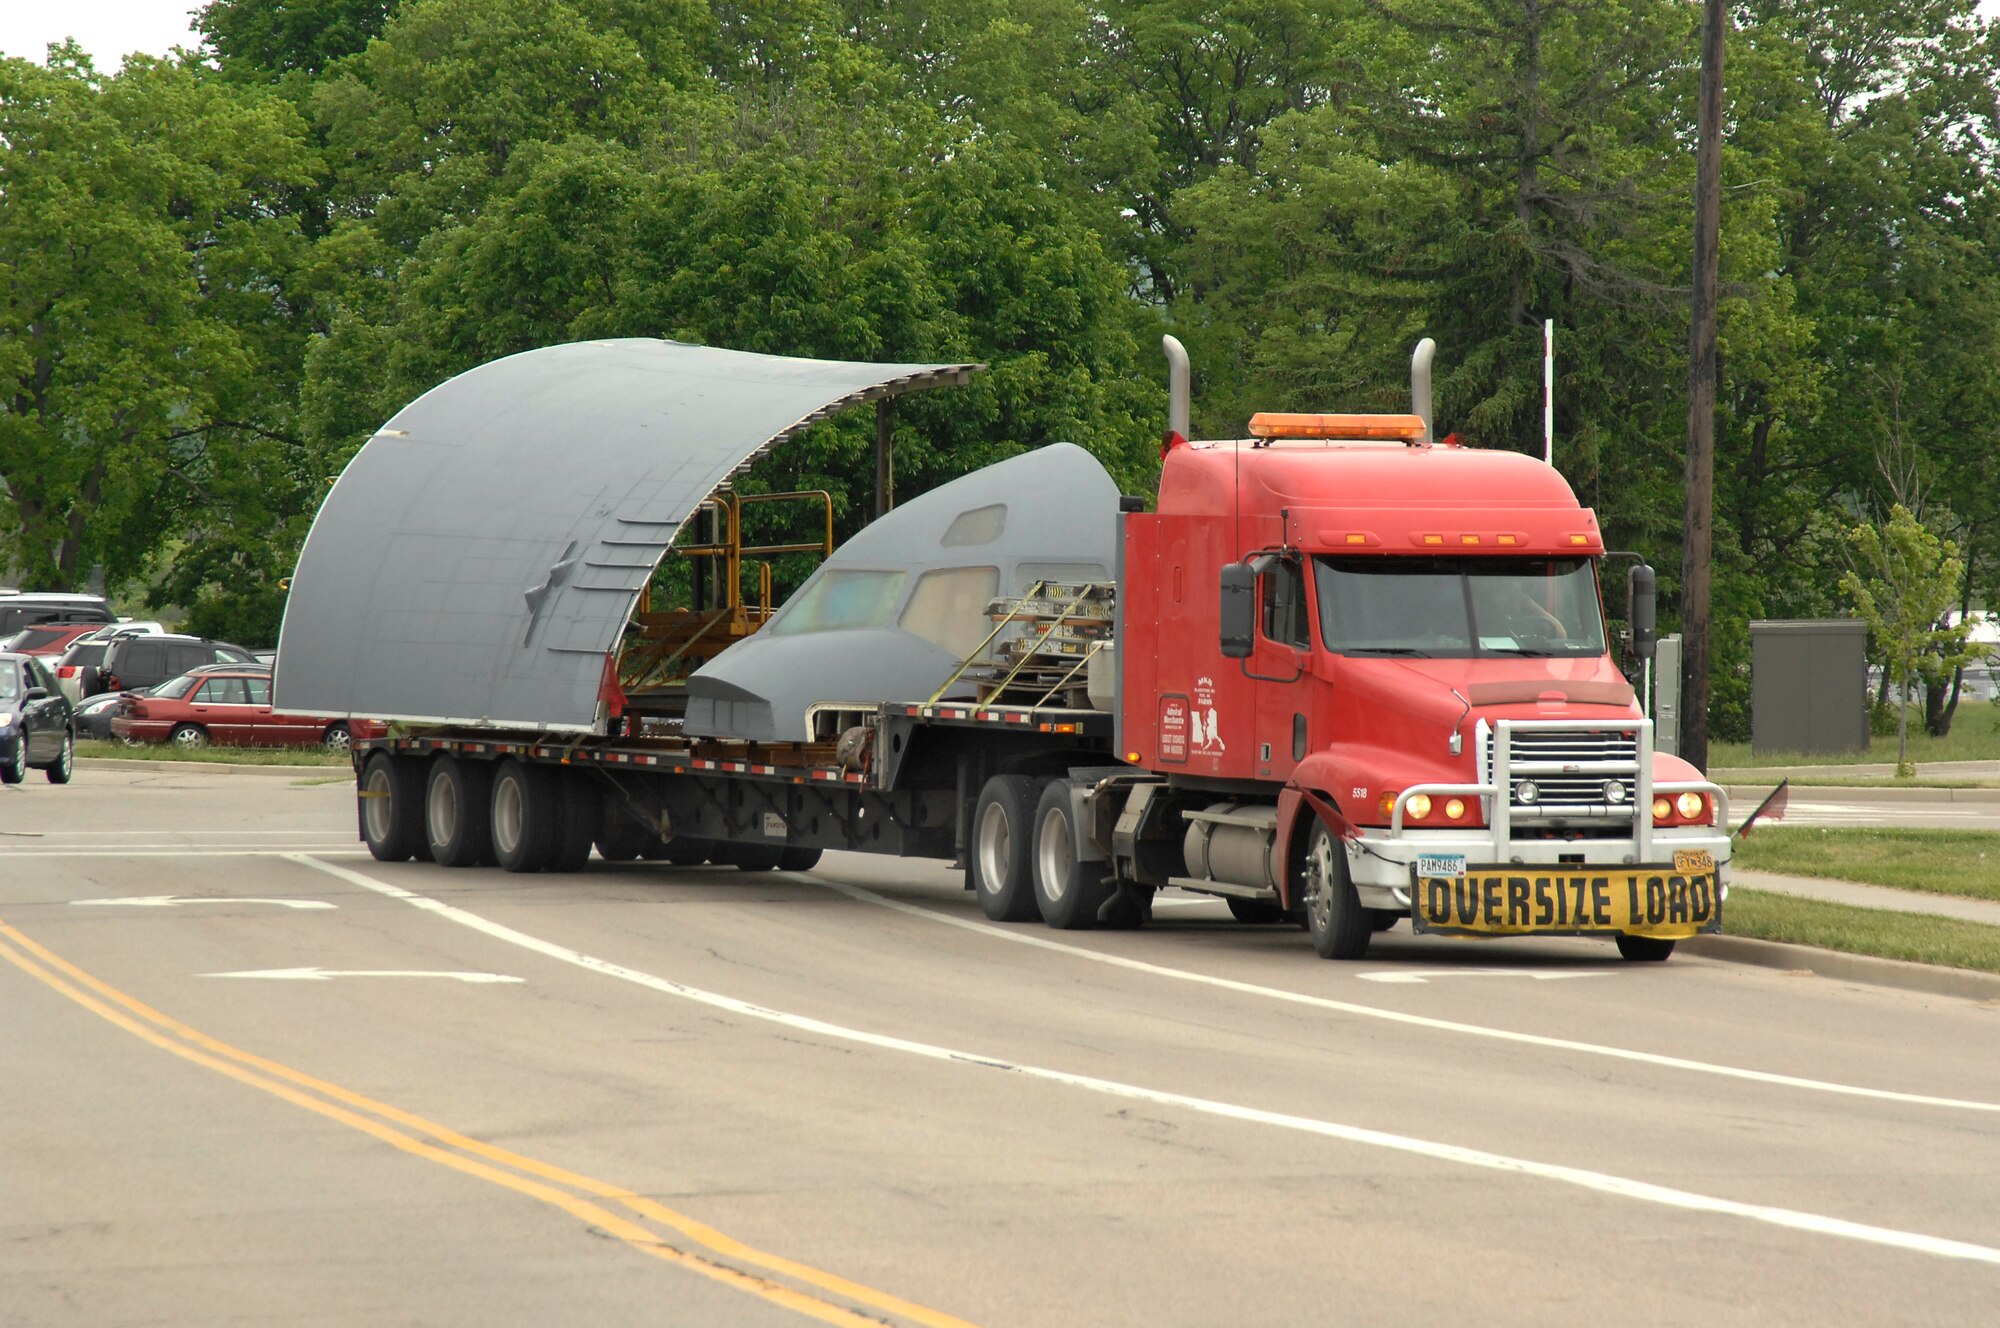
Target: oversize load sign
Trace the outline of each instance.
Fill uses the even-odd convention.
[[[1413,868],[1414,886],[1413,918],[1415,931],[1468,935],[1541,935],[1620,932],[1664,939],[1678,939],[1720,929],[1720,904],[1714,871],[1683,871],[1664,866],[1619,869],[1612,872],[1552,869],[1546,865],[1471,866],[1459,875],[1422,875]]]

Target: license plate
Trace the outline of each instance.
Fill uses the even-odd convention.
[[[1454,876],[1463,875],[1467,868],[1467,857],[1463,854],[1420,854],[1416,861],[1416,872],[1419,877]]]
[[[1420,868],[1413,872],[1413,928],[1418,932],[1484,936],[1622,933],[1676,940],[1721,928],[1721,902],[1714,871],[1683,871],[1667,865],[1609,870],[1513,865],[1472,866],[1460,872],[1426,875]]]

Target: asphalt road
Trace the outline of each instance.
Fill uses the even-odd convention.
[[[1631,967],[1588,942],[1460,944],[1390,932],[1366,964],[1323,964],[1295,929],[1239,927],[1210,902],[1166,899],[1147,932],[1079,935],[987,924],[944,868],[837,855],[806,876],[607,865],[573,877],[382,865],[355,853],[351,793],[283,778],[85,770],[73,786],[0,789],[0,1324],[1147,1324],[1962,1324],[1989,1321],[2000,1287],[2000,1008],[1688,958]]]

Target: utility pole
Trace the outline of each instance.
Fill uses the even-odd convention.
[[[1705,0],[1699,94],[1685,492],[1684,556],[1682,582],[1683,689],[1681,755],[1701,770],[1707,770],[1710,674],[1714,445],[1717,381],[1717,303],[1719,252],[1720,144],[1723,109],[1723,73],[1727,11],[1724,0]]]

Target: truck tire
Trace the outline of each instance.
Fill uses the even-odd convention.
[[[1373,918],[1360,904],[1348,873],[1345,851],[1323,821],[1315,819],[1301,876],[1300,895],[1314,949],[1323,959],[1358,960],[1366,954],[1373,931]]]
[[[1079,856],[1082,839],[1075,821],[1068,782],[1059,778],[1046,785],[1036,806],[1031,864],[1036,905],[1045,924],[1058,930],[1083,930],[1096,928],[1099,909],[1113,890],[1103,863],[1083,861]]]
[[[664,850],[659,856],[673,866],[694,866],[703,864],[717,848],[717,841],[696,837],[677,835],[665,842]]]
[[[976,802],[972,825],[971,878],[983,911],[992,921],[1032,921],[1039,915],[1032,873],[1034,810],[1038,800],[1038,781],[1022,775],[996,775],[987,780]]]
[[[1270,925],[1291,921],[1291,915],[1276,901],[1226,897],[1226,902],[1233,918],[1238,922],[1250,925]]]
[[[500,866],[509,872],[529,873],[543,870],[551,860],[562,811],[550,770],[511,757],[501,764],[494,778],[489,820],[494,854]]]
[[[569,770],[551,770],[560,795],[561,814],[549,866],[550,871],[568,873],[583,871],[587,863],[598,831],[599,809],[596,786],[578,772]]]
[[[409,860],[425,845],[424,786],[420,768],[383,750],[370,754],[357,783],[358,817],[363,840],[375,860],[394,863]]]
[[[779,866],[783,853],[781,846],[733,841],[718,841],[713,845],[709,854],[709,861],[717,865],[732,866],[744,872],[757,872],[773,870]]]
[[[1676,940],[1627,935],[1622,933],[1616,937],[1617,948],[1622,958],[1632,962],[1663,962],[1674,952]]]
[[[781,853],[778,869],[789,872],[801,872],[808,871],[815,867],[821,859],[823,851],[818,848],[796,847],[786,847]]]
[[[434,860],[444,867],[466,867],[492,861],[490,827],[492,770],[489,765],[446,755],[433,761],[425,784],[424,817],[427,844]]]
[[[595,839],[596,848],[600,857],[607,861],[629,861],[637,858],[650,840],[657,838],[651,830],[636,819],[627,808],[612,806],[602,809],[601,820]]]

